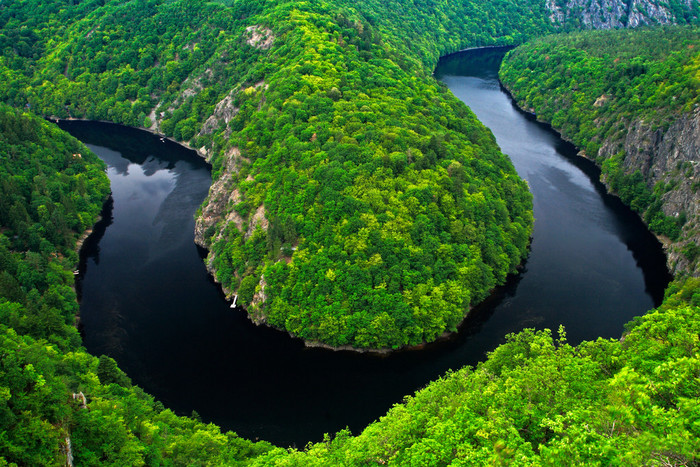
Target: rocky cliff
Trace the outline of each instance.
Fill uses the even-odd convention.
[[[558,24],[563,24],[593,29],[633,28],[640,26],[658,24],[670,24],[676,22],[676,17],[671,7],[672,2],[663,2],[651,0],[546,0],[546,6],[550,13],[550,20]],[[682,0],[676,4],[680,7],[685,7],[691,11],[693,0]]]
[[[541,38],[517,48],[506,57],[498,74],[521,107],[536,113],[538,119],[547,122],[581,149],[581,154],[601,165],[604,184],[642,217],[666,247],[670,272],[700,275],[699,219],[700,193],[700,86],[696,77],[700,69],[700,54],[695,44],[700,40],[700,28],[669,27],[634,30],[590,31]]]
[[[655,128],[641,119],[631,122],[624,141],[607,140],[601,148],[598,155],[607,159],[622,150],[625,155],[622,162],[625,173],[630,174],[640,171],[649,188],[663,191],[661,209],[667,216],[685,221],[678,241],[674,242],[662,237],[667,252],[669,269],[674,273],[684,271],[689,272],[696,276],[700,275],[700,267],[698,263],[700,235],[700,109],[696,108],[693,112],[683,114],[666,129]]]

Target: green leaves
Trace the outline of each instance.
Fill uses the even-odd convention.
[[[485,297],[524,257],[532,225],[531,198],[485,127],[429,76],[438,55],[467,46],[517,42],[553,29],[542,5],[525,2],[407,2],[391,0],[316,2],[91,1],[30,1],[4,3],[0,13],[0,95],[5,102],[45,115],[106,119],[132,125],[147,125],[210,152],[218,176],[234,191],[223,215],[236,220],[206,229],[219,279],[248,303],[264,291],[268,302],[255,307],[256,316],[302,337],[337,345],[396,348],[432,339],[455,328],[470,306]],[[260,465],[449,464],[634,464],[697,461],[699,433],[697,311],[697,284],[687,285],[660,310],[640,319],[623,342],[600,340],[574,348],[547,332],[525,331],[512,337],[477,368],[457,370],[425,388],[353,439],[346,431],[297,453],[252,443],[167,410],[129,382],[108,356],[98,359],[83,352],[71,320],[76,308],[71,286],[76,234],[93,224],[108,188],[100,163],[80,145],[47,124],[0,105],[2,147],[0,217],[0,458],[29,465],[62,463],[66,435],[72,438],[77,465],[230,465],[262,454]],[[695,99],[697,61],[689,47],[674,55],[659,48],[664,64],[627,57],[643,48],[637,43],[623,50],[615,40],[617,56],[591,56],[541,43],[521,60],[548,76],[538,84],[516,74],[513,86],[540,115],[582,137],[580,145],[593,155],[603,144],[593,132],[620,136],[623,126],[593,117],[597,108],[622,121],[632,107],[658,118],[657,106],[689,111]],[[638,209],[660,210],[636,174],[622,174],[622,159],[611,158],[607,174]],[[262,50],[245,42],[244,31],[252,25],[274,28],[274,47]],[[606,70],[616,77],[606,88],[586,80]],[[555,100],[529,88],[539,84],[558,91]],[[666,232],[678,225],[656,214],[654,218]],[[86,410],[71,398],[77,391],[87,395]]]
[[[659,309],[637,319],[638,325],[622,340],[600,340],[573,347],[567,344],[564,331],[560,329],[558,339],[554,339],[551,332],[528,330],[512,335],[475,369],[466,368],[449,373],[394,407],[386,415],[353,438],[342,432],[336,439],[309,446],[304,453],[274,451],[252,462],[257,465],[288,462],[293,465],[315,464],[356,465],[483,465],[493,463],[528,465],[589,465],[640,464],[650,461],[691,463],[697,461],[700,408],[700,368],[699,353],[700,309],[677,302],[683,296],[690,297],[697,288],[697,281],[690,280]]]
[[[700,68],[700,56],[694,44],[700,40],[698,27],[669,26],[639,30],[597,31],[581,32],[539,39],[511,51],[504,61],[500,73],[502,79],[522,107],[535,112],[540,120],[548,121],[601,166],[605,184],[642,217],[652,231],[677,243],[677,249],[694,243],[697,230],[696,221],[687,222],[685,205],[669,207],[667,191],[691,189],[687,179],[693,176],[693,170],[669,167],[659,170],[652,161],[658,161],[674,150],[664,149],[674,144],[664,134],[675,121],[681,120],[700,103],[700,82],[695,78]],[[698,265],[694,258],[680,267],[692,272]]]
[[[258,3],[152,2],[93,4],[69,9],[76,19],[60,30],[57,5],[37,21],[37,62],[26,63],[21,76],[8,71],[0,95],[45,114],[103,119],[131,125],[154,124],[156,130],[209,151],[216,167],[230,148],[238,148],[245,161],[233,171],[228,195],[235,197],[223,214],[238,219],[235,236],[224,221],[206,231],[219,281],[249,301],[264,275],[268,300],[256,308],[256,317],[273,316],[276,323],[294,323],[302,338],[367,347],[396,347],[428,340],[457,325],[473,302],[481,299],[522,260],[532,226],[531,203],[526,190],[488,132],[463,105],[436,84],[429,74],[440,51],[455,50],[465,41],[496,41],[492,28],[512,30],[511,17],[528,15],[511,1],[499,9],[491,5],[416,4],[407,9],[401,3],[364,0],[360,3],[284,2]],[[39,221],[25,235],[34,249],[41,248],[42,229],[49,225],[88,226],[89,216],[66,216],[59,204],[40,197],[27,215]],[[410,306],[404,294],[420,284],[428,285],[434,299]],[[269,50],[251,45],[249,35],[269,28],[274,39]],[[480,272],[467,286],[451,287],[448,283],[462,268]],[[545,16],[519,24],[517,29],[532,32],[547,29]],[[280,276],[272,269],[276,261],[298,263]],[[273,223],[271,230],[251,234],[260,219]],[[331,282],[318,273],[333,268],[338,279]],[[12,212],[16,218],[26,217],[19,207]],[[483,24],[473,18],[489,18],[493,26]],[[424,318],[410,308],[424,306]],[[438,297],[449,287],[449,300]],[[462,248],[475,245],[478,253]]]
[[[515,178],[513,168],[497,150],[492,137],[461,104],[430,81],[419,80],[389,61],[364,59],[361,52],[326,38],[342,36],[347,45],[356,35],[374,37],[373,26],[356,21],[349,32],[333,22],[323,7],[310,12],[293,10],[288,19],[295,27],[276,39],[280,50],[264,82],[246,88],[237,97],[240,107],[231,141],[252,163],[245,175],[233,174],[244,202],[237,199],[232,208],[243,221],[242,242],[224,234],[212,246],[214,264],[223,283],[241,295],[264,276],[267,301],[256,307],[255,313],[305,339],[359,347],[397,347],[432,340],[462,320],[473,296],[481,298],[521,261],[532,224],[530,200],[524,185]],[[268,247],[263,256],[252,256],[252,219],[263,211],[271,225],[262,233]],[[488,276],[460,288],[449,284],[459,269],[471,266]],[[410,305],[412,290],[422,284],[427,296]],[[421,95],[422,108],[406,101]],[[474,256],[465,244],[473,244],[481,252]],[[476,194],[472,197],[465,192],[467,183]],[[453,221],[462,223],[453,236]],[[518,227],[511,228],[511,219],[518,219]]]
[[[75,250],[78,236],[95,222],[109,188],[103,164],[79,142],[54,126],[38,118],[3,105],[0,109],[0,142],[4,151],[0,163],[0,185],[3,189],[0,205],[0,461],[25,465],[53,465],[65,463],[66,439],[70,438],[76,465],[155,465],[171,462],[192,465],[197,463],[230,464],[265,447],[241,440],[231,433],[223,435],[218,428],[164,414],[153,400],[130,382],[111,357],[91,357],[80,346],[80,338],[74,323],[78,311],[72,271],[77,261]],[[73,398],[73,394],[82,393],[87,397],[87,408]]]

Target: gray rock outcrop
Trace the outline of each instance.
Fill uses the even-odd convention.
[[[593,29],[632,28],[645,25],[660,24],[673,24],[675,18],[667,3],[656,0],[567,0],[563,1],[553,0],[547,0],[545,4],[550,13],[550,20],[555,23],[562,24],[578,24],[585,28]],[[684,0],[684,4],[690,8],[692,0]]]
[[[668,265],[673,273],[685,271],[697,276],[700,272],[700,262],[689,254],[700,241],[700,108],[696,108],[693,112],[684,114],[672,123],[666,131],[653,127],[642,120],[636,120],[630,124],[624,142],[607,141],[600,149],[599,155],[608,158],[622,149],[625,154],[623,165],[625,173],[631,174],[639,170],[650,189],[660,185],[664,187],[661,208],[665,215],[676,218],[683,217],[685,220],[679,242],[672,242],[663,238],[668,256]]]

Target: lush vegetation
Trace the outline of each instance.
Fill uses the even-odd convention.
[[[664,305],[630,324],[628,334],[621,340],[600,340],[573,347],[566,343],[563,329],[555,339],[549,331],[535,332],[527,330],[513,336],[475,369],[465,368],[444,376],[398,406],[354,438],[346,430],[301,451],[274,448],[266,443],[251,443],[192,418],[178,417],[133,385],[109,357],[91,357],[78,344],[72,321],[76,298],[70,286],[75,240],[84,228],[78,224],[63,230],[63,223],[36,228],[44,237],[34,246],[21,221],[12,225],[3,217],[3,293],[0,303],[0,412],[0,462],[22,465],[52,465],[64,463],[69,451],[76,465],[429,465],[503,463],[534,464],[629,464],[662,463],[690,464],[698,461],[700,433],[700,307],[700,282],[693,278],[670,286]],[[60,195],[77,201],[63,203],[63,217],[92,222],[107,191],[101,163],[85,147],[44,121],[2,105],[3,165],[3,181],[26,182],[35,195],[13,198],[13,211],[26,211],[25,223],[41,223],[41,207]],[[93,190],[81,193],[81,175]],[[42,326],[27,326],[31,320],[52,326]],[[52,285],[43,294],[41,283]],[[42,314],[32,319],[35,308]]]
[[[468,45],[513,44],[554,29],[541,2],[416,2],[409,8],[402,2],[291,2],[223,2],[142,0],[127,2],[84,1],[70,7],[57,0],[36,5],[30,1],[1,8],[4,52],[0,60],[0,95],[6,101],[42,114],[107,120],[151,128],[201,149],[213,161],[215,178],[224,179],[223,207],[205,227],[202,241],[210,250],[209,263],[217,278],[256,318],[308,340],[362,348],[394,348],[429,341],[457,326],[473,303],[480,301],[522,261],[532,226],[530,197],[508,161],[499,153],[490,134],[465,107],[429,77],[438,56]]]
[[[462,369],[432,384],[355,438],[344,432],[303,452],[274,449],[266,443],[251,443],[192,418],[177,417],[130,382],[110,358],[89,356],[80,346],[73,320],[77,309],[72,283],[76,238],[94,222],[108,190],[101,164],[85,147],[30,114],[101,119],[154,129],[205,151],[231,188],[220,221],[209,226],[206,237],[219,280],[240,295],[258,317],[305,338],[358,347],[396,347],[428,340],[455,327],[470,305],[480,299],[523,259],[532,223],[529,194],[487,131],[466,108],[429,77],[438,55],[467,46],[514,43],[553,30],[542,2],[495,2],[309,1],[89,0],[0,2],[0,98],[20,110],[0,106],[0,412],[0,464],[62,465],[71,452],[76,465],[226,465],[249,462],[309,465],[485,463],[629,463],[698,462],[698,283],[678,284],[662,308],[639,320],[624,341],[589,342],[574,348],[546,332],[517,334],[475,370]],[[270,48],[254,36],[270,37]]]
[[[417,5],[407,11],[397,3],[235,2],[228,5],[195,1],[167,2],[84,2],[66,8],[62,2],[42,2],[44,15],[38,18],[23,4],[2,8],[6,44],[0,64],[4,79],[0,92],[5,101],[45,115],[102,119],[152,128],[206,151],[214,164],[216,177],[231,179],[227,203],[216,224],[207,226],[205,240],[218,281],[238,295],[254,317],[306,339],[356,347],[397,347],[429,341],[458,325],[472,304],[479,301],[523,260],[532,226],[530,195],[507,159],[498,151],[492,136],[463,105],[429,77],[438,54],[472,43],[510,43],[551,29],[540,4],[456,5],[448,3]],[[256,32],[274,38],[271,49],[250,39]],[[226,171],[233,153],[240,153],[236,170]],[[439,10],[443,19],[425,12]]]
[[[81,346],[75,323],[78,310],[72,270],[77,262],[76,243],[79,235],[95,222],[110,189],[103,163],[81,143],[56,127],[36,117],[0,104],[0,180],[3,195],[0,199],[0,465],[51,465],[64,464],[70,450],[76,465],[160,465],[165,461],[182,465],[229,464],[268,449],[266,444],[256,445],[194,419],[176,416],[132,383],[110,357],[89,355]]]
[[[275,448],[265,443],[252,443],[198,421],[196,415],[180,418],[134,386],[109,357],[93,357],[80,348],[73,321],[76,297],[71,287],[75,240],[84,228],[76,221],[93,222],[108,188],[101,164],[82,144],[37,118],[2,105],[0,122],[3,141],[2,182],[25,184],[34,195],[12,198],[14,208],[7,212],[26,211],[26,217],[10,226],[10,217],[2,217],[3,281],[0,332],[0,464],[35,465],[62,465],[70,451],[75,465],[427,465],[506,463],[529,464],[696,464],[700,450],[700,280],[690,279],[670,285],[664,305],[629,324],[629,332],[620,340],[600,340],[573,347],[567,343],[563,329],[556,338],[549,331],[535,332],[528,330],[512,336],[475,369],[465,368],[449,374],[410,397],[354,438],[345,430],[301,451]],[[63,196],[75,202],[63,200],[61,214],[74,225],[48,223],[40,228],[42,205],[57,209],[50,200]],[[38,244],[32,244],[30,233],[34,229],[42,235]]]
[[[700,29],[692,27],[670,27],[630,31],[597,31],[542,38],[515,50],[504,61],[501,72],[502,80],[522,106],[536,112],[539,118],[550,123],[600,164],[607,183],[625,202],[642,215],[652,230],[678,241],[687,218],[683,215],[668,217],[661,208],[662,196],[675,185],[672,180],[654,185],[648,181],[638,168],[625,167],[625,139],[632,125],[640,121],[654,128],[665,130],[681,115],[695,109],[700,102],[700,82],[697,77],[700,72]],[[687,167],[679,170],[678,176],[683,177]]]
[[[263,108],[251,114],[239,134],[231,138],[250,162],[249,170],[241,170],[235,179],[242,199],[233,209],[247,219],[262,205],[271,227],[248,232],[230,223],[212,245],[218,277],[226,285],[234,285],[239,277],[265,277],[267,300],[260,312],[269,323],[307,339],[358,347],[392,347],[432,340],[446,330],[454,330],[472,302],[479,301],[521,261],[525,253],[532,222],[529,196],[507,160],[498,152],[492,136],[467,109],[434,84],[411,76],[390,60],[365,59],[352,43],[357,40],[357,28],[342,29],[329,21],[316,26],[311,15],[296,13],[290,35],[303,35],[297,39],[279,38],[295,46],[280,45],[272,53],[286,56],[282,66],[264,78],[268,89],[251,91],[237,118],[249,109]],[[323,38],[329,34],[347,45],[325,44]],[[319,51],[311,56],[303,50],[311,44]]]
[[[77,236],[95,223],[108,193],[109,183],[103,170],[104,164],[76,140],[57,128],[0,103],[0,145],[2,152],[0,163],[0,184],[2,191],[0,202],[0,297],[0,322],[20,333],[46,339],[64,349],[72,348],[80,344],[80,338],[74,326],[78,308],[73,289],[73,268],[77,262],[75,247]]]
[[[301,451],[274,450],[254,461],[253,465],[400,465],[404,466],[447,465],[695,465],[700,458],[700,279],[672,284],[662,306],[629,324],[631,329],[621,340],[598,340],[571,347],[561,329],[556,337],[549,331],[537,332],[526,330],[512,336],[475,369],[465,368],[444,376],[395,407],[355,438],[345,431]]]

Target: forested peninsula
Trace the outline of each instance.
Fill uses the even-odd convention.
[[[312,341],[363,348],[395,348],[431,340],[457,325],[472,304],[480,300],[523,260],[532,224],[530,195],[487,129],[429,75],[439,55],[471,46],[518,43],[556,30],[698,21],[697,1],[582,7],[575,2],[381,2],[107,1],[25,1],[0,4],[1,142],[0,261],[0,465],[234,465],[353,465],[357,464],[434,465],[454,463],[697,463],[699,434],[698,280],[681,278],[669,288],[664,306],[635,321],[623,340],[567,345],[564,331],[515,334],[480,366],[451,373],[400,404],[356,438],[344,431],[300,452],[247,441],[190,417],[178,417],[134,385],[109,357],[92,357],[82,349],[73,321],[78,308],[71,285],[77,239],[95,222],[109,189],[100,161],[83,146],[36,116],[99,119],[148,128],[196,147],[214,166],[214,184],[198,218],[197,240],[211,251],[207,263],[224,288],[247,304],[252,317]]]
[[[553,10],[540,2],[452,3],[416,4],[407,9],[399,2],[233,2],[85,1],[74,4],[29,1],[2,6],[5,26],[0,93],[5,101],[47,117],[100,119],[149,128],[197,148],[214,166],[214,184],[198,218],[196,241],[209,250],[208,267],[227,293],[247,309],[252,319],[287,331],[308,341],[355,348],[390,349],[432,341],[446,331],[454,331],[470,308],[510,274],[524,258],[532,224],[530,196],[507,159],[500,154],[491,135],[465,106],[429,77],[439,55],[468,46],[518,43],[554,30],[587,24],[585,15],[556,19]],[[694,18],[692,4],[634,20],[651,23]]]
[[[16,54],[6,71],[5,95],[8,102],[54,117],[101,119],[150,128],[199,149],[214,166],[214,185],[198,219],[197,242],[209,250],[208,267],[230,296],[246,308],[253,319],[289,331],[292,335],[333,346],[380,349],[420,344],[456,328],[472,305],[484,299],[524,258],[532,226],[531,197],[506,157],[500,153],[490,132],[458,101],[429,77],[439,53],[424,37],[411,44],[417,51],[407,50],[401,31],[381,33],[382,25],[390,25],[386,6],[370,5],[364,15],[342,4],[282,2],[274,3],[236,2],[229,6],[196,2],[129,2],[77,7],[44,16],[34,30],[47,32],[46,42],[37,37],[36,50],[46,45],[48,51],[26,59]],[[483,42],[514,41],[513,14],[532,26],[518,30],[519,41],[550,27],[543,14],[533,16],[512,4],[512,15],[490,7],[469,23],[469,32]],[[404,23],[414,25],[416,39],[431,30],[435,18],[416,8]],[[495,15],[492,26],[505,29],[496,38],[484,30],[484,15]],[[76,14],[61,38],[62,15]],[[454,19],[468,12],[441,7]]]

